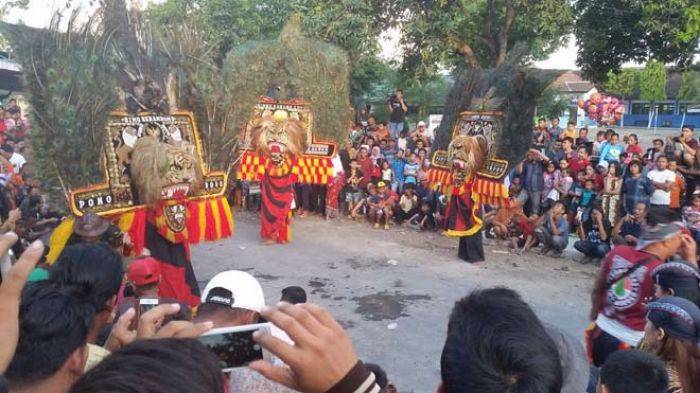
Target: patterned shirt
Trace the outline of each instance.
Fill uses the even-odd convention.
[[[654,190],[654,187],[649,178],[645,176],[641,176],[636,178],[630,176],[625,179],[623,185],[622,190],[624,205],[627,212],[631,212],[637,203],[642,203],[649,205],[651,196]]]
[[[544,191],[544,170],[543,166],[542,161],[524,161],[522,169],[523,189],[533,192]]]

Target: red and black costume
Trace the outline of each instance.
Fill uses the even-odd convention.
[[[292,160],[288,158],[280,165],[275,165],[268,159],[266,163],[266,173],[268,174],[261,179],[261,191],[262,203],[261,226],[260,235],[263,239],[268,240],[275,241],[279,243],[285,243],[291,240],[290,220],[291,210],[291,205],[294,198],[294,191],[293,186],[296,181],[296,177],[292,172]]]

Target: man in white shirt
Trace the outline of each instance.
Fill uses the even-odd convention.
[[[26,164],[26,159],[20,154],[14,151],[14,147],[6,143],[0,149],[0,154],[8,160],[13,166],[15,174],[19,174],[22,166]]]
[[[659,156],[656,161],[656,168],[648,172],[647,176],[651,181],[656,189],[651,196],[650,201],[651,206],[650,213],[653,216],[657,216],[660,214],[668,213],[671,199],[671,191],[672,187],[675,182],[675,173],[668,169],[668,159],[664,156]]]

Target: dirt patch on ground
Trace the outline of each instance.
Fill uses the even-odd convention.
[[[371,321],[390,320],[394,320],[400,317],[405,317],[410,316],[406,311],[407,306],[417,301],[428,300],[432,298],[427,295],[406,295],[399,292],[390,293],[386,290],[379,293],[353,298],[359,305],[354,311],[361,315],[363,319]]]

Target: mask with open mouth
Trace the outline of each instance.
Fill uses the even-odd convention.
[[[298,155],[303,154],[306,148],[306,141],[304,128],[301,121],[293,118],[288,118],[274,117],[269,114],[258,119],[253,126],[252,132],[251,147],[262,155],[267,155],[275,165],[281,165],[284,161],[285,157],[289,155]]]
[[[481,169],[488,151],[488,145],[486,139],[482,136],[471,136],[457,135],[451,142],[448,147],[448,162],[452,165],[453,173],[453,178],[456,186],[461,186],[469,176]]]
[[[161,142],[152,137],[141,137],[135,145],[132,156],[131,175],[133,183],[138,193],[139,203],[152,205],[161,200],[186,198],[194,195],[201,185],[202,175],[194,157],[194,153],[184,146],[176,146]]]

